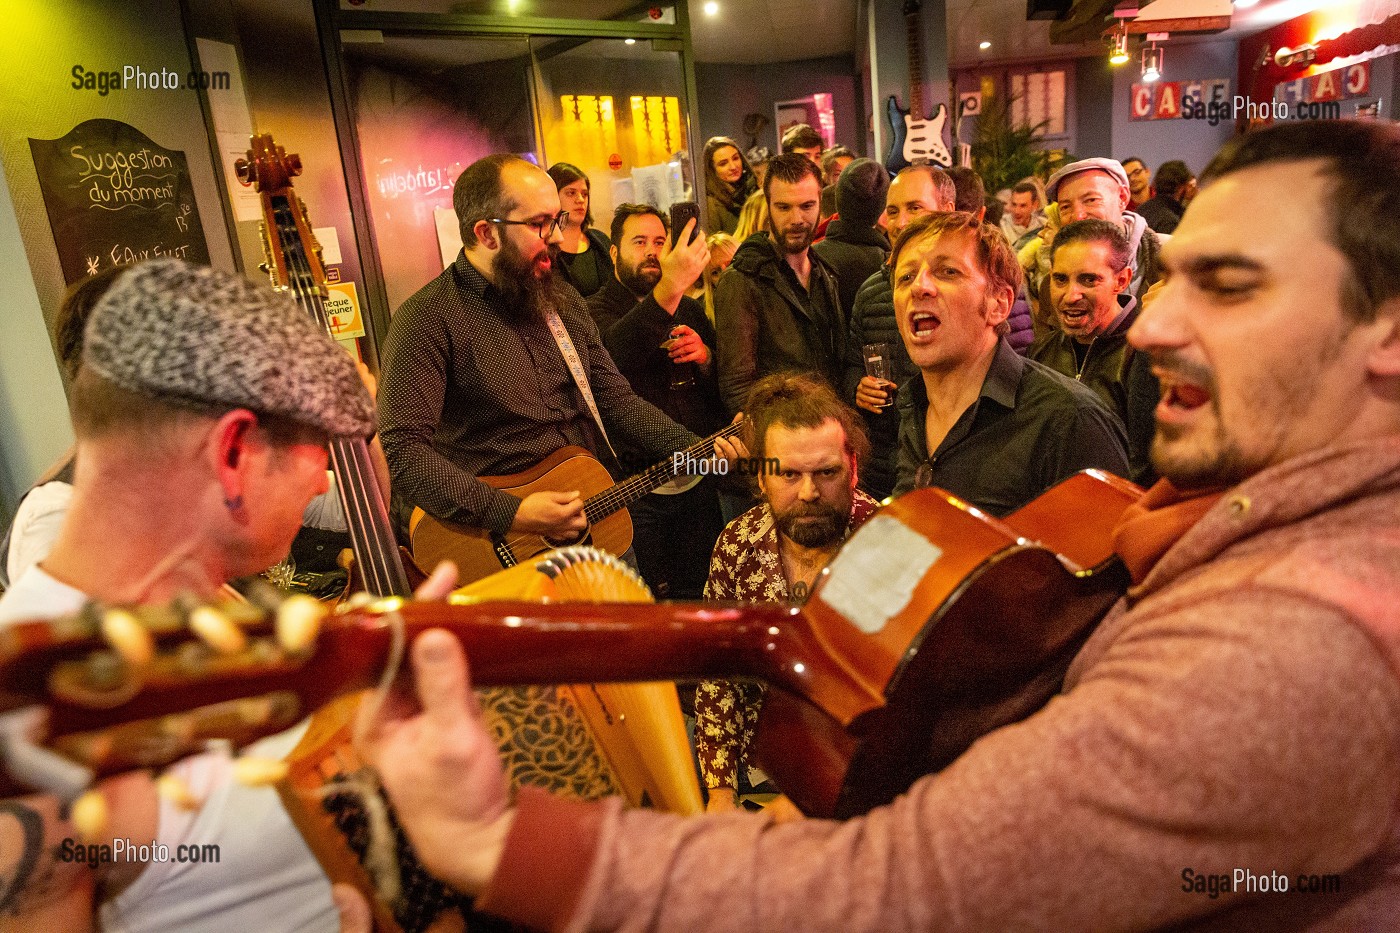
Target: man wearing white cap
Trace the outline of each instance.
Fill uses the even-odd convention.
[[[1141,216],[1127,209],[1131,198],[1130,182],[1121,162],[1107,158],[1090,158],[1068,164],[1052,175],[1046,187],[1050,202],[1058,205],[1060,224],[1066,224],[1087,219],[1099,219],[1121,224],[1130,241],[1132,277],[1129,290],[1138,300],[1162,276],[1159,256],[1161,245],[1170,237],[1154,233]],[[1048,251],[1047,241],[1041,248]]]

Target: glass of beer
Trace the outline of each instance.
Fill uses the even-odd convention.
[[[867,375],[883,383],[887,393],[887,399],[881,408],[889,408],[894,402],[893,364],[890,344],[881,342],[864,345],[863,352],[865,371]]]

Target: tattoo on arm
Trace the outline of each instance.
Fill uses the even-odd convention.
[[[0,801],[0,814],[8,814],[18,823],[23,835],[23,841],[18,858],[8,878],[0,873],[0,916],[16,910],[20,896],[39,862],[43,850],[44,834],[43,820],[40,814],[30,807],[17,801]]]

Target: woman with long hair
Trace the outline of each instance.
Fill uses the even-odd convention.
[[[738,145],[730,137],[716,136],[706,142],[703,152],[710,228],[718,232],[733,233],[739,220],[739,215],[746,200],[757,188],[754,174]]]
[[[583,170],[568,162],[557,162],[547,170],[560,194],[560,209],[569,215],[561,231],[563,241],[558,248],[559,268],[565,278],[586,298],[603,287],[614,274],[610,252],[611,242],[606,234],[592,226],[590,182]]]
[[[740,213],[740,217],[733,234],[740,243],[756,232],[767,233],[769,218],[768,207],[766,197],[762,191],[755,191],[745,202]]]
[[[704,272],[686,294],[703,302],[707,316],[713,324],[714,317],[713,293],[719,277],[730,264],[738,248],[739,242],[732,235],[722,232],[717,232],[707,236],[707,245],[710,251],[710,259]]]

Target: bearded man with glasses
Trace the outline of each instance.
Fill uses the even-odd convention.
[[[477,477],[521,472],[568,444],[588,449],[618,478],[625,475],[609,448],[639,450],[658,461],[700,439],[633,392],[603,346],[596,327],[577,291],[555,275],[549,247],[561,240],[562,213],[556,188],[544,170],[514,155],[492,155],[470,165],[456,181],[453,199],[465,248],[453,264],[406,301],[393,316],[382,357],[380,431],[401,515],[414,505],[435,517],[500,534],[523,531],[562,541],[577,537],[586,527],[583,498],[574,491],[538,492],[521,499],[481,482]],[[566,357],[571,352],[576,358],[602,421],[595,419]],[[727,440],[717,443],[719,455],[734,458],[748,453]]]

